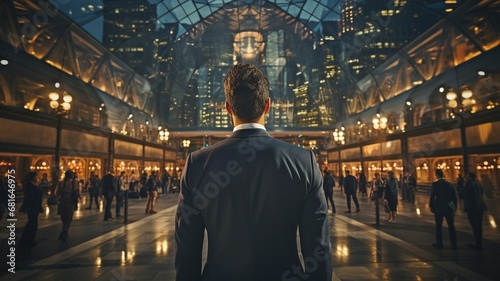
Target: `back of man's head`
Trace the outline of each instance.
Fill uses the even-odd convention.
[[[263,71],[256,67],[248,64],[239,64],[231,68],[224,80],[224,90],[227,101],[234,115],[240,120],[246,122],[252,122],[258,120],[264,113],[266,105],[265,104],[269,97],[269,81]]]
[[[440,169],[436,169],[435,173],[438,178],[443,178],[444,176],[443,171]]]

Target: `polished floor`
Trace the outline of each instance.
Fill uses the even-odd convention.
[[[366,198],[360,198],[361,213],[345,214],[345,196],[336,188],[334,197],[338,214],[330,214],[334,280],[434,280],[438,281],[479,280],[500,280],[498,260],[500,256],[500,234],[498,228],[500,221],[499,199],[487,199],[490,211],[486,213],[484,221],[484,251],[471,250],[466,244],[473,242],[471,229],[465,213],[459,211],[456,218],[456,225],[458,233],[458,250],[450,249],[446,225],[444,227],[444,249],[436,249],[431,245],[434,241],[434,221],[427,204],[428,196],[426,192],[418,192],[416,204],[400,201],[397,222],[393,224],[374,225],[375,221],[374,203]],[[124,224],[123,220],[103,221],[102,207],[98,209],[78,211],[70,229],[70,238],[66,243],[57,240],[61,225],[52,205],[46,213],[41,215],[37,237],[38,244],[28,252],[16,252],[16,274],[8,273],[3,261],[0,275],[2,280],[175,280],[174,259],[174,218],[177,196],[169,194],[160,196],[157,206],[158,214],[144,215],[145,199],[130,199],[128,224]],[[6,258],[8,234],[5,219],[0,224],[2,259]],[[24,214],[18,214],[16,237],[20,238],[26,219]],[[85,207],[87,198],[80,203]]]

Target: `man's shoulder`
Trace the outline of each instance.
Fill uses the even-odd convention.
[[[234,147],[239,154],[244,154],[253,149],[257,151],[282,151],[288,153],[298,155],[310,155],[310,151],[300,147],[277,139],[269,136],[257,136],[250,138],[229,138],[210,146],[191,153],[192,157],[197,158],[203,157],[215,153],[221,153],[226,154],[228,153],[227,148]]]

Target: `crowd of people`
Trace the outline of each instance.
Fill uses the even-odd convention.
[[[482,224],[484,212],[488,209],[485,202],[485,189],[477,179],[475,173],[467,173],[465,178],[459,174],[456,185],[444,179],[443,170],[436,169],[435,174],[437,180],[431,185],[429,203],[430,211],[434,214],[436,242],[432,245],[439,249],[443,248],[442,229],[443,220],[446,220],[448,226],[451,248],[456,249],[457,240],[454,220],[459,200],[463,200],[463,205],[474,234],[474,242],[468,246],[477,250],[482,250]],[[386,177],[382,177],[380,173],[375,173],[375,177],[371,182],[368,198],[378,200],[389,216],[384,220],[390,223],[396,223],[397,206],[400,200],[415,204],[415,193],[417,189],[416,178],[408,171],[398,180],[393,171],[388,171]],[[357,196],[358,192],[362,196],[367,196],[367,183],[366,176],[361,172],[354,176],[346,169],[344,177],[341,173],[336,177],[324,167],[323,171],[324,181],[324,191],[327,203],[331,205],[334,213],[336,213],[333,198],[333,188],[337,181],[340,189],[346,194],[347,206],[345,213],[351,213],[351,198],[356,207],[356,212],[360,212],[359,204]],[[399,189],[401,193],[401,200],[399,196]]]
[[[20,239],[20,249],[27,250],[36,246],[36,235],[38,228],[38,218],[40,213],[44,212],[43,199],[47,195],[47,203],[53,200],[57,205],[57,215],[60,216],[62,227],[58,239],[64,242],[69,239],[69,231],[73,218],[74,213],[78,208],[78,203],[81,198],[81,192],[88,192],[89,204],[85,210],[100,209],[102,200],[104,211],[104,221],[110,221],[114,219],[123,217],[122,213],[125,197],[131,198],[146,198],[145,214],[156,214],[155,204],[158,193],[174,193],[179,191],[179,180],[180,172],[171,176],[166,169],[163,173],[152,171],[149,175],[145,170],[138,178],[133,170],[128,176],[124,171],[120,171],[118,175],[114,176],[114,171],[110,170],[101,180],[96,172],[91,172],[87,180],[78,179],[72,170],[65,171],[62,180],[52,185],[45,172],[41,177],[35,170],[27,173],[21,183],[23,193],[23,197],[19,212],[27,215],[27,221]],[[6,180],[1,177],[0,182],[0,214],[2,219],[7,206],[7,195]],[[111,213],[111,207],[114,201],[115,207],[115,217]]]
[[[265,131],[265,116],[270,111],[269,82],[264,72],[255,66],[238,64],[233,66],[223,81],[226,98],[226,108],[234,127],[231,137],[213,146],[194,152],[188,157],[177,207],[175,232],[176,248],[175,260],[176,280],[200,280],[205,230],[210,230],[208,256],[204,272],[215,278],[237,280],[249,275],[254,280],[299,279],[293,276],[308,276],[310,280],[332,280],[332,252],[328,212],[337,213],[333,197],[336,178],[324,167],[322,175],[312,152],[275,139]],[[159,189],[163,193],[179,190],[179,175],[170,176],[166,170],[161,174],[154,171],[136,176],[133,170],[128,176],[124,170],[115,175],[112,169],[101,179],[93,172],[86,182],[76,178],[73,171],[67,170],[62,181],[57,184],[53,193],[58,203],[58,212],[63,226],[58,239],[65,241],[69,238],[69,228],[82,190],[89,193],[90,202],[87,209],[92,209],[93,202],[99,208],[101,197],[105,199],[104,222],[113,220],[111,205],[115,199],[115,218],[120,218],[124,199],[133,194],[146,198],[145,214],[156,214],[155,203]],[[347,213],[351,213],[351,198],[357,214],[361,211],[357,194],[383,203],[390,223],[395,223],[400,189],[402,200],[414,203],[417,182],[409,171],[398,180],[392,170],[383,175],[377,173],[370,183],[361,171],[356,176],[347,170],[337,176],[339,187],[346,195]],[[436,242],[432,246],[443,249],[442,228],[443,219],[447,221],[452,250],[458,247],[454,219],[458,204],[456,186],[444,179],[443,171],[438,169],[434,172],[437,180],[432,184],[429,199],[430,212],[434,213]],[[483,195],[485,191],[474,173],[467,173],[465,179],[459,177],[458,188],[476,241],[468,246],[482,251],[482,218],[487,209]],[[20,210],[29,216],[21,240],[21,245],[26,248],[35,247],[39,213],[43,211],[42,200],[46,176],[39,182],[37,172],[28,172],[23,182],[24,200]],[[305,268],[300,266],[297,244],[297,227]],[[212,169],[206,173],[208,162]]]

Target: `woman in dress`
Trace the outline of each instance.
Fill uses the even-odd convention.
[[[396,221],[395,216],[396,210],[397,212],[398,195],[397,191],[398,187],[398,182],[395,177],[394,172],[388,172],[388,177],[389,177],[386,183],[384,193],[384,198],[387,200],[389,208],[389,215],[388,222],[391,223],[395,223]]]

